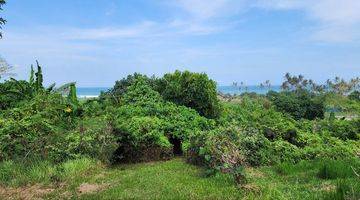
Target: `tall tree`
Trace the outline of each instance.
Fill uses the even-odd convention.
[[[69,101],[74,104],[77,105],[78,103],[77,95],[76,91],[76,87],[75,83],[72,83],[70,86],[70,90],[68,96]]]
[[[9,73],[13,68],[8,62],[7,64],[7,61],[1,57],[0,58],[0,79],[5,76],[10,76],[15,74]]]
[[[2,29],[2,27],[6,22],[6,20],[4,18],[0,17],[0,29]],[[6,0],[0,0],[0,11],[3,10],[2,7],[6,2],[4,1]],[[2,38],[2,32],[0,32],[0,38]]]
[[[37,85],[35,86],[37,90],[39,90],[43,88],[43,78],[41,66],[40,66],[38,61],[36,61],[37,65],[37,72],[35,73],[36,79],[35,84]]]
[[[29,82],[32,86],[33,85],[35,81],[34,79],[35,77],[34,78],[35,73],[33,67],[33,65],[31,65],[31,68]]]

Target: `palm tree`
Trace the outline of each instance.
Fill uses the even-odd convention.
[[[0,29],[2,29],[2,24],[3,26],[6,22],[6,20],[1,17],[0,18]],[[5,0],[0,0],[0,12],[2,10],[2,6],[6,3]],[[0,38],[2,38],[2,32],[0,32]]]
[[[14,68],[6,61],[6,60],[0,57],[0,79],[5,76],[10,76],[15,75],[9,72]]]

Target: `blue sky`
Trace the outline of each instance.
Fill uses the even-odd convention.
[[[112,86],[115,81],[133,72],[139,72],[149,75],[161,75],[176,69],[205,72],[220,85],[229,85],[233,82],[244,82],[249,85],[258,84],[268,79],[274,84],[281,83],[283,75],[287,72],[294,74],[303,74],[307,77],[322,82],[337,75],[348,79],[360,75],[360,0],[189,0],[66,0],[60,1],[38,0],[9,0],[1,13],[8,21],[3,31],[5,36],[0,42],[0,55],[13,65],[18,78],[27,78],[30,65],[37,59],[42,63],[46,84],[54,82],[60,84],[72,81],[83,87],[104,86]]]

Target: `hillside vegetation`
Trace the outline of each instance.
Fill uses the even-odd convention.
[[[31,68],[29,80],[8,79],[0,84],[0,197],[27,199],[39,198],[60,199],[257,199],[360,199],[360,122],[359,77],[347,82],[338,78],[323,85],[319,85],[301,76],[286,75],[282,92],[269,91],[266,95],[247,93],[240,95],[217,95],[216,83],[203,73],[182,72],[178,71],[159,77],[149,77],[139,74],[133,74],[116,82],[115,86],[94,99],[82,100],[77,98],[75,82],[59,87],[53,85],[44,88],[42,68],[38,62],[35,69]],[[29,196],[21,196],[18,191],[27,191]]]

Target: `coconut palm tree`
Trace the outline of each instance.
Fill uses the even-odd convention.
[[[0,17],[0,29],[2,29],[2,27],[6,22],[6,20],[4,18]],[[2,10],[2,6],[6,3],[5,0],[0,0],[0,12]],[[0,32],[0,38],[2,38],[2,32]]]
[[[9,72],[14,68],[6,61],[6,60],[1,57],[0,58],[0,79],[5,76],[10,76],[15,75]]]

